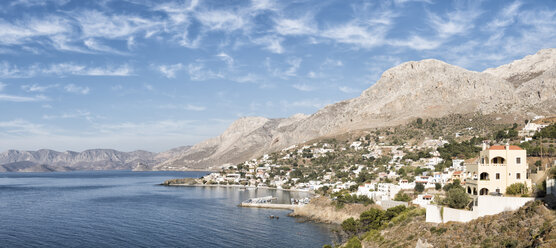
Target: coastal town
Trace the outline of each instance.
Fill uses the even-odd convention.
[[[542,190],[541,177],[547,174],[550,168],[556,165],[554,160],[538,160],[533,164],[528,156],[536,147],[531,148],[531,142],[541,130],[549,126],[549,122],[539,121],[546,117],[539,116],[518,128],[516,124],[495,133],[490,140],[474,136],[473,127],[464,128],[452,137],[427,137],[418,143],[402,143],[382,135],[380,131],[371,132],[351,140],[326,139],[301,145],[296,145],[235,165],[224,165],[219,172],[213,172],[197,180],[198,184],[254,189],[259,188],[309,192],[327,197],[338,202],[353,203],[373,203],[386,209],[397,205],[427,207],[436,205],[470,210],[479,209],[479,197],[520,197],[524,199],[508,205],[501,205],[501,209],[513,209],[523,205]],[[458,205],[445,203],[450,191],[454,186],[467,194],[466,201]],[[545,156],[554,156],[553,144],[545,152]],[[422,120],[416,120],[414,125],[424,125]],[[430,220],[434,222],[445,222],[450,219]],[[461,220],[465,222],[480,216],[476,216]],[[493,210],[486,213],[499,213]],[[526,148],[532,149],[528,154]],[[472,137],[466,140],[463,136]],[[459,142],[454,138],[461,138]]]

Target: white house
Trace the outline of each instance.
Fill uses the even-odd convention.
[[[422,195],[418,195],[418,197],[411,202],[415,204],[416,204],[422,207],[427,207],[425,206],[432,204],[430,203],[434,200],[434,196],[429,194],[420,194]]]

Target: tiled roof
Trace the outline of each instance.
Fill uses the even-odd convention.
[[[491,146],[488,150],[504,150],[506,149],[504,145],[495,145]],[[509,148],[509,150],[524,150],[521,147],[513,145],[510,145]]]

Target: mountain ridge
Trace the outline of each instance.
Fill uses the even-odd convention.
[[[311,115],[296,115],[286,118],[270,119],[262,117],[244,117],[231,124],[227,130],[220,135],[197,144],[182,154],[155,166],[154,170],[216,169],[224,164],[235,164],[274,151],[309,140],[324,136],[347,132],[351,130],[399,125],[416,118],[435,118],[453,114],[470,113],[477,112],[483,114],[499,113],[504,114],[547,115],[556,113],[556,49],[544,49],[535,54],[502,66],[488,69],[482,72],[472,71],[434,59],[406,62],[386,70],[378,81],[355,98],[328,105]]]
[[[8,150],[4,152],[0,153],[0,172],[37,172],[60,171],[85,170],[151,170],[153,166],[170,158],[181,154],[191,147],[187,146],[182,146],[161,153],[157,153],[139,150],[128,152],[123,152],[112,149],[93,149],[85,150],[81,152],[69,151],[60,152],[47,149],[40,149],[36,151]]]

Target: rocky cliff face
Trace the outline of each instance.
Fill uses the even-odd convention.
[[[85,170],[151,170],[153,166],[166,160],[171,157],[178,156],[190,148],[185,146],[172,149],[166,152],[156,153],[141,150],[130,152],[124,152],[108,149],[94,149],[81,152],[65,151],[67,152],[59,152],[51,150],[43,149],[36,151],[28,151],[10,150],[0,154],[0,172],[37,172],[60,171]]]
[[[471,71],[436,60],[431,59],[407,62],[387,70],[375,84],[356,98],[329,105],[310,116],[298,115],[283,119],[268,119],[260,117],[246,117],[235,122],[221,135],[198,144],[186,152],[170,159],[154,167],[155,170],[170,170],[216,168],[226,163],[238,163],[277,150],[323,136],[338,134],[354,130],[402,124],[417,117],[426,118],[435,118],[457,113],[510,114],[552,115],[556,113],[556,49],[545,49],[535,54],[502,66],[480,72]]]

